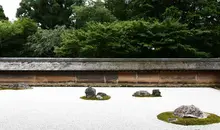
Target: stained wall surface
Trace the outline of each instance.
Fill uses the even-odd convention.
[[[0,75],[0,83],[26,82],[29,83],[63,83],[67,82],[82,83],[116,83],[114,84],[121,83],[145,84],[161,83],[188,83],[192,84],[201,83],[219,83],[220,81],[220,71],[153,71],[131,72],[48,72],[2,72],[1,70]]]

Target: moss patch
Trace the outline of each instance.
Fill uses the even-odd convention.
[[[145,97],[163,97],[161,96],[157,96],[151,95],[143,96],[139,96],[131,95],[134,97],[144,98]]]
[[[86,96],[79,97],[82,98],[80,99],[87,100],[108,100],[112,97],[108,96],[104,96],[103,99],[98,99],[95,97],[90,98],[86,98]]]
[[[209,115],[208,117],[204,119],[190,118],[180,118],[176,116],[173,115],[173,112],[164,112],[160,114],[156,117],[160,120],[171,123],[175,124],[184,125],[205,125],[217,123],[220,123],[220,117],[214,114],[208,113]],[[171,118],[176,118],[177,120],[178,121],[170,122],[167,120]]]

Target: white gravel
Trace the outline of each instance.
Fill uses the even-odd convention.
[[[219,101],[220,97],[220,91],[209,88],[160,88],[163,98],[135,98],[131,95],[138,90],[148,90],[151,94],[152,88],[95,88],[99,92],[105,92],[113,97],[107,101],[88,101],[82,100],[78,97],[84,95],[85,88],[64,88],[62,87],[58,88],[35,88],[31,90],[22,90],[16,91],[10,90],[0,91],[0,130],[220,130],[220,124],[216,124],[203,126],[183,126],[166,123],[157,119],[158,114],[165,111],[171,111],[182,105],[189,105],[193,104],[206,112],[211,112],[220,115],[220,105]]]

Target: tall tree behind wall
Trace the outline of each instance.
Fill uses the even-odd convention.
[[[220,1],[218,0],[182,0],[184,1],[176,0],[170,1],[166,0],[167,2],[165,7],[166,11],[169,7],[176,7],[179,11],[183,12],[181,14],[180,20],[182,23],[186,23],[188,24],[190,28],[212,28],[216,26],[219,26],[220,18]]]
[[[0,4],[0,20],[7,20],[9,19],[5,16],[4,11],[2,6]]]
[[[127,14],[128,2],[131,0],[105,0],[105,6],[108,10],[112,11],[111,12],[117,19],[122,20],[127,20],[129,19]]]
[[[11,56],[15,57],[20,56],[27,56],[25,53],[26,48],[24,48],[24,44],[26,43],[26,38],[30,35],[34,34],[36,32],[37,28],[36,22],[35,24],[33,21],[34,20],[26,19],[18,19],[18,20],[13,22],[13,23],[9,21],[0,21],[0,57],[2,56],[6,57]]]
[[[69,26],[71,22],[70,22],[69,18],[72,13],[72,9],[71,6],[73,5],[77,6],[84,5],[84,0],[22,0],[20,4],[20,8],[18,8],[17,13],[17,17],[28,17],[35,20],[43,29],[51,29],[55,27],[57,25],[66,25],[67,27]]]
[[[93,2],[92,1],[90,5],[82,6],[73,6],[73,10],[75,13],[76,14],[70,17],[71,21],[75,21],[75,28],[78,29],[82,27],[88,22],[97,22],[101,23],[108,22],[112,22],[117,20],[115,16],[111,14],[111,13],[108,9],[104,7],[104,3],[100,0],[96,0],[98,1]]]

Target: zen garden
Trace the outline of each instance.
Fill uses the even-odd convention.
[[[220,130],[220,94],[220,0],[110,0],[12,0],[0,0],[0,119],[0,130]]]

